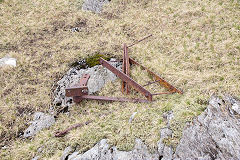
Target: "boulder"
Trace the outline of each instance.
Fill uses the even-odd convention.
[[[0,61],[0,67],[7,66],[17,67],[16,66],[16,59],[15,58],[5,57],[3,58],[1,58]]]
[[[102,9],[105,4],[109,3],[110,0],[85,0],[82,6],[82,10],[89,11],[91,11],[95,13],[99,13],[103,10]]]
[[[33,121],[32,121],[30,126],[24,131],[24,135],[23,135],[25,138],[33,136],[38,132],[42,130],[43,129],[48,128],[54,124],[55,123],[55,119],[54,116],[40,112],[36,112],[34,115]]]

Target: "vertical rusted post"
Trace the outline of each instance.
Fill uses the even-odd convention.
[[[125,55],[127,55],[125,53],[126,49],[125,51],[126,44],[124,44],[123,49],[123,61],[122,68],[122,72],[126,74],[126,63],[125,59],[126,59]],[[122,81],[122,91],[124,94],[125,90],[126,82]]]
[[[126,75],[130,76],[130,65],[128,52],[128,48],[126,44],[125,43],[124,48],[125,52],[124,50],[125,56],[125,63],[126,71]],[[129,93],[130,85],[129,87],[128,83],[126,83],[126,93],[129,94]]]

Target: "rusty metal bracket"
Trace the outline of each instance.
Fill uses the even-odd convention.
[[[149,91],[145,89],[131,78],[127,75],[113,66],[108,62],[105,60],[101,58],[100,59],[100,64],[101,64],[112,72],[119,77],[122,81],[126,82],[133,88],[144,95],[149,101],[152,101],[152,95]]]
[[[90,76],[87,74],[83,75],[83,76],[80,80],[79,85],[71,87],[69,87],[65,89],[67,98],[68,97],[73,97],[73,101],[77,103],[82,101],[84,99],[95,100],[110,101],[131,102],[138,102],[145,103],[151,101],[152,101],[152,96],[155,95],[169,94],[178,93],[182,94],[184,93],[180,90],[176,88],[169,83],[158,75],[129,57],[128,52],[128,47],[131,47],[136,44],[152,36],[153,35],[150,35],[128,46],[125,43],[123,49],[124,50],[123,55],[123,62],[122,71],[119,70],[113,66],[107,61],[102,58],[100,58],[100,64],[105,67],[112,72],[122,80],[122,93],[126,92],[128,95],[129,91],[130,87],[131,87],[146,97],[148,99],[135,99],[118,97],[114,97],[98,96],[88,95],[88,90],[87,83]],[[139,66],[143,69],[147,71],[153,77],[154,81],[152,82],[147,83],[146,85],[142,86],[133,80],[130,76],[130,64],[134,64]],[[162,86],[166,88],[169,92],[156,93],[152,94],[143,87],[157,82]]]
[[[81,95],[85,95],[89,92],[88,91],[87,83],[90,77],[90,75],[86,74],[85,73],[81,79],[80,78],[79,84],[77,84],[72,87],[65,88],[65,95],[68,97],[72,97],[76,95],[80,96]]]

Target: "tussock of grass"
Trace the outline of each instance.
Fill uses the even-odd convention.
[[[167,144],[176,146],[178,142],[185,123],[201,113],[205,109],[209,95],[225,92],[240,96],[240,64],[240,29],[240,7],[238,1],[206,0],[200,1],[194,0],[180,1],[176,0],[170,1],[140,1],[136,0],[130,1],[112,1],[100,15],[79,10],[79,6],[83,1],[67,1],[59,0],[45,1],[41,0],[35,1],[24,1],[10,0],[0,2],[0,57],[7,55],[17,58],[17,68],[0,68],[0,132],[1,146],[7,145],[7,149],[1,149],[0,156],[4,159],[31,159],[37,154],[44,159],[55,159],[59,157],[66,146],[70,145],[81,151],[86,151],[102,138],[108,138],[111,145],[115,145],[120,149],[128,150],[132,148],[135,137],[142,138],[153,152],[159,139],[159,128],[165,127],[166,123],[161,114],[172,109],[175,116],[171,123],[171,127],[174,132],[173,136],[170,140],[166,140]],[[41,131],[36,137],[28,140],[23,140],[17,136],[24,131],[32,117],[30,114],[36,111],[47,111],[51,105],[52,93],[55,84],[69,68],[69,65],[80,57],[86,57],[95,53],[106,53],[118,57],[122,55],[122,44],[134,41],[152,33],[153,37],[131,48],[129,53],[132,58],[159,74],[171,83],[184,90],[184,95],[168,95],[156,96],[154,102],[149,104],[119,103],[105,103],[93,101],[85,101],[71,108],[69,114],[60,114],[55,125],[49,129]],[[66,128],[71,124],[93,120],[89,125],[72,131],[66,136],[62,138],[54,138],[54,132]],[[120,80],[109,84],[98,94],[103,95],[120,96]],[[137,67],[133,67],[131,71],[132,77],[141,84],[145,84],[149,76]],[[132,123],[128,123],[129,118],[133,112],[138,112]],[[152,91],[163,91],[155,85],[148,87]],[[71,27],[79,27],[81,32],[70,32]],[[142,97],[133,91],[129,97]]]

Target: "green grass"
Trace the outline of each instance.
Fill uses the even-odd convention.
[[[195,0],[151,1],[122,1],[118,0],[112,1],[103,12],[99,15],[79,10],[79,1],[65,1],[61,0],[45,1],[41,0],[25,1],[10,0],[0,4],[0,57],[7,55],[17,58],[17,68],[8,67],[0,68],[0,145],[8,148],[0,150],[0,158],[5,159],[30,159],[39,154],[44,159],[59,159],[65,147],[71,145],[81,152],[85,151],[96,144],[101,138],[108,138],[111,145],[116,145],[119,149],[130,150],[134,145],[135,138],[141,138],[153,152],[156,148],[160,128],[165,127],[166,123],[162,116],[164,112],[171,110],[175,113],[170,125],[174,136],[170,139],[166,139],[167,144],[176,146],[179,141],[181,134],[186,122],[190,121],[204,110],[208,102],[209,97],[213,94],[229,93],[240,97],[240,64],[239,33],[240,19],[240,7],[238,1],[208,0],[199,1]],[[27,128],[32,117],[31,113],[38,111],[48,112],[53,100],[53,92],[56,83],[64,74],[68,70],[70,65],[81,57],[85,58],[97,53],[121,58],[123,42],[129,44],[150,34],[154,34],[152,38],[140,43],[129,50],[130,56],[160,75],[175,86],[183,90],[185,94],[164,95],[154,97],[154,102],[147,104],[123,103],[104,103],[93,101],[84,101],[80,104],[70,108],[70,114],[60,114],[55,124],[49,129],[44,130],[31,139],[23,140],[17,136]],[[85,122],[89,120],[94,120],[91,124],[74,130],[62,138],[55,138],[54,133],[78,122]],[[116,96],[123,95],[120,91],[120,79],[114,83],[110,83],[98,94]],[[131,75],[139,84],[145,84],[150,79],[147,74],[137,67],[131,67]],[[165,90],[155,84],[146,88],[154,92],[159,92]],[[133,112],[138,112],[130,125],[128,122],[129,118]],[[78,27],[81,23],[80,32],[70,32],[71,27]],[[132,91],[130,97],[142,97],[137,93]],[[42,150],[40,154],[36,152]]]

